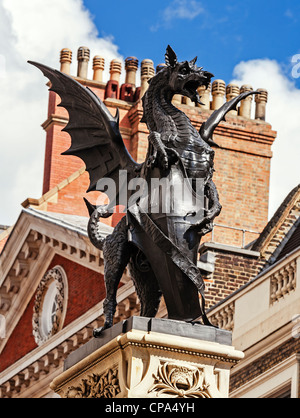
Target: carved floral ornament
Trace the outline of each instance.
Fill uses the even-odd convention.
[[[69,387],[67,391],[66,398],[115,398],[117,394],[121,392],[118,376],[118,369],[111,369],[103,374],[93,374],[82,380],[79,386],[76,387],[74,386]]]
[[[159,367],[155,378],[154,385],[149,389],[148,394],[154,394],[159,398],[167,397],[174,398],[212,398],[207,390],[210,385],[205,383],[204,372],[197,368],[193,368],[169,363],[165,363]],[[82,380],[78,386],[71,386],[67,389],[66,398],[115,398],[121,391],[118,374],[118,368],[112,369],[102,374],[90,374],[87,378]]]
[[[209,386],[205,381],[204,372],[197,368],[193,368],[169,363],[161,364],[158,369],[154,384],[148,393],[156,392],[157,397],[163,397],[166,395],[173,398],[211,398],[207,390]]]
[[[67,304],[67,278],[64,269],[60,266],[56,266],[47,272],[43,277],[38,287],[35,299],[32,322],[33,326],[33,335],[37,344],[41,345],[62,328]]]

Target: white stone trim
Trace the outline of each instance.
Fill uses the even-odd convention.
[[[299,398],[299,388],[300,354],[293,354],[292,356],[267,371],[234,391],[230,395],[231,398],[265,398],[269,397],[274,393],[278,391],[282,388],[290,384],[291,386],[291,398]]]

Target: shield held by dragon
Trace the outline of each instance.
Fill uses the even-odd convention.
[[[103,249],[106,293],[104,304],[105,325],[94,331],[94,337],[100,337],[103,330],[112,326],[116,305],[116,294],[120,280],[127,264],[141,304],[141,316],[152,317],[156,315],[163,294],[169,318],[184,321],[194,321],[201,318],[204,325],[211,326],[205,312],[204,282],[197,264],[197,255],[201,237],[212,230],[214,219],[221,211],[217,189],[212,179],[214,170],[214,147],[218,146],[213,140],[213,132],[229,111],[236,108],[237,104],[249,95],[258,92],[246,92],[226,103],[211,115],[198,132],[186,115],[172,104],[172,98],[176,93],[186,96],[196,103],[202,103],[197,90],[202,85],[207,87],[214,75],[196,66],[196,60],[179,62],[174,50],[168,45],[165,57],[166,66],[149,81],[149,87],[142,100],[144,112],[142,122],[146,123],[149,131],[147,156],[143,164],[136,163],[126,149],[119,130],[119,113],[113,117],[102,101],[88,88],[84,87],[70,76],[41,64],[29,61],[43,72],[51,83],[51,89],[61,97],[60,105],[69,112],[69,121],[64,130],[71,135],[71,146],[63,155],[74,155],[82,159],[90,176],[90,185],[88,191],[95,191],[102,179],[108,178],[114,181],[116,193],[105,206],[93,206],[85,199],[89,213],[88,233],[91,241],[98,249]],[[99,219],[111,216],[115,206],[119,205],[121,192],[133,179],[141,179],[147,186],[155,180],[159,186],[164,179],[170,186],[162,193],[160,188],[147,188],[148,192],[138,199],[129,199],[133,196],[127,193],[126,213],[110,235],[105,238],[100,234]],[[174,192],[174,185],[186,186],[191,198],[186,200]],[[164,211],[166,201],[173,210]],[[126,171],[125,181],[119,174]]]

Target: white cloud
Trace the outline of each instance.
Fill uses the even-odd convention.
[[[174,19],[185,19],[192,20],[204,11],[202,4],[194,0],[175,0],[164,10],[163,15],[165,21],[170,21]]]
[[[100,38],[96,28],[88,11],[83,7],[82,0],[28,0],[24,1],[16,0],[0,0],[0,110],[1,114],[0,159],[1,172],[0,189],[1,196],[0,219],[0,224],[10,224],[14,223],[21,209],[20,203],[28,197],[40,197],[42,192],[45,134],[40,125],[47,117],[47,111],[48,89],[45,85],[47,81],[42,75],[26,62],[31,59],[59,69],[59,53],[62,48],[67,47],[73,51],[72,75],[76,73],[76,56],[78,47],[84,45],[90,48],[92,57],[97,54],[102,55],[106,60],[106,68],[105,75],[108,79],[109,62],[114,58],[122,58],[118,52],[118,48],[112,37]],[[90,64],[90,78],[92,69]]]
[[[272,216],[274,212],[292,188],[300,183],[300,165],[299,161],[300,153],[300,121],[299,117],[300,101],[300,91],[290,79],[286,75],[278,62],[274,60],[264,59],[260,59],[239,63],[234,70],[234,81],[240,85],[245,84],[251,84],[255,89],[260,88],[266,88],[269,93],[269,99],[267,105],[267,122],[271,123],[273,130],[277,131],[278,135],[272,147],[273,155],[271,166],[270,193],[270,206],[269,215]]]
[[[291,9],[287,9],[284,14],[284,16],[291,20],[292,23],[297,23],[298,19],[296,17],[294,13]]]
[[[151,27],[151,30],[154,31],[158,30],[162,26],[166,27],[170,26],[173,20],[182,19],[188,20],[192,20],[201,14],[204,13],[204,9],[199,1],[193,0],[173,0],[161,13],[159,22]]]

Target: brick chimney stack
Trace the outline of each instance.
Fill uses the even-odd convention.
[[[96,81],[102,82],[103,80],[103,73],[105,66],[105,59],[102,57],[98,55],[96,55],[93,59],[93,72],[94,70],[93,76],[93,80]]]
[[[255,95],[256,108],[255,115],[255,119],[259,119],[260,120],[265,121],[266,117],[266,104],[268,100],[268,91],[264,89],[258,89],[256,90],[262,93],[258,95]]]
[[[155,74],[154,65],[153,61],[149,59],[146,59],[142,61],[141,66],[141,88],[140,97],[143,97],[148,88],[148,82]]]
[[[136,85],[136,74],[138,67],[138,59],[135,57],[127,57],[125,61],[125,69],[126,73],[125,84],[130,84],[135,87]]]
[[[203,104],[204,105],[197,104],[197,107],[199,107],[204,110],[210,110],[210,100],[211,88],[211,84],[210,82],[207,88],[204,87],[206,86],[200,86],[197,90]]]
[[[72,52],[70,49],[66,48],[65,48],[61,50],[60,55],[60,62],[61,64],[60,71],[66,74],[70,75],[70,66],[72,62]]]
[[[226,85],[224,81],[222,80],[215,80],[212,84],[212,94],[213,98],[212,103],[212,110],[216,110],[220,108],[224,103],[225,92],[226,90]]]
[[[227,102],[236,97],[240,94],[240,90],[238,85],[231,83],[232,84],[228,84],[226,88],[226,100]],[[228,115],[237,116],[237,110],[231,110]]]
[[[106,86],[105,93],[105,98],[109,98],[118,99],[119,97],[119,88],[120,78],[122,67],[122,63],[121,61],[117,59],[113,59],[110,64],[110,79],[107,84]]]
[[[110,64],[110,80],[113,81],[117,81],[119,84],[120,80],[120,77],[122,69],[122,62],[118,59],[113,59]]]
[[[136,74],[138,67],[138,59],[135,57],[129,57],[125,59],[125,69],[126,73],[125,82],[121,87],[120,92],[120,99],[129,102],[134,102],[135,100],[136,86]]]
[[[83,46],[78,49],[77,60],[78,58],[78,69],[77,76],[84,79],[87,79],[88,69],[88,65],[90,58],[90,52],[89,48]]]
[[[246,98],[247,99],[242,100],[240,106],[239,111],[239,115],[244,117],[247,118],[251,118],[251,107],[253,99],[253,96],[251,95]],[[243,85],[240,90],[240,93],[248,92],[253,91],[253,87],[250,85]]]

